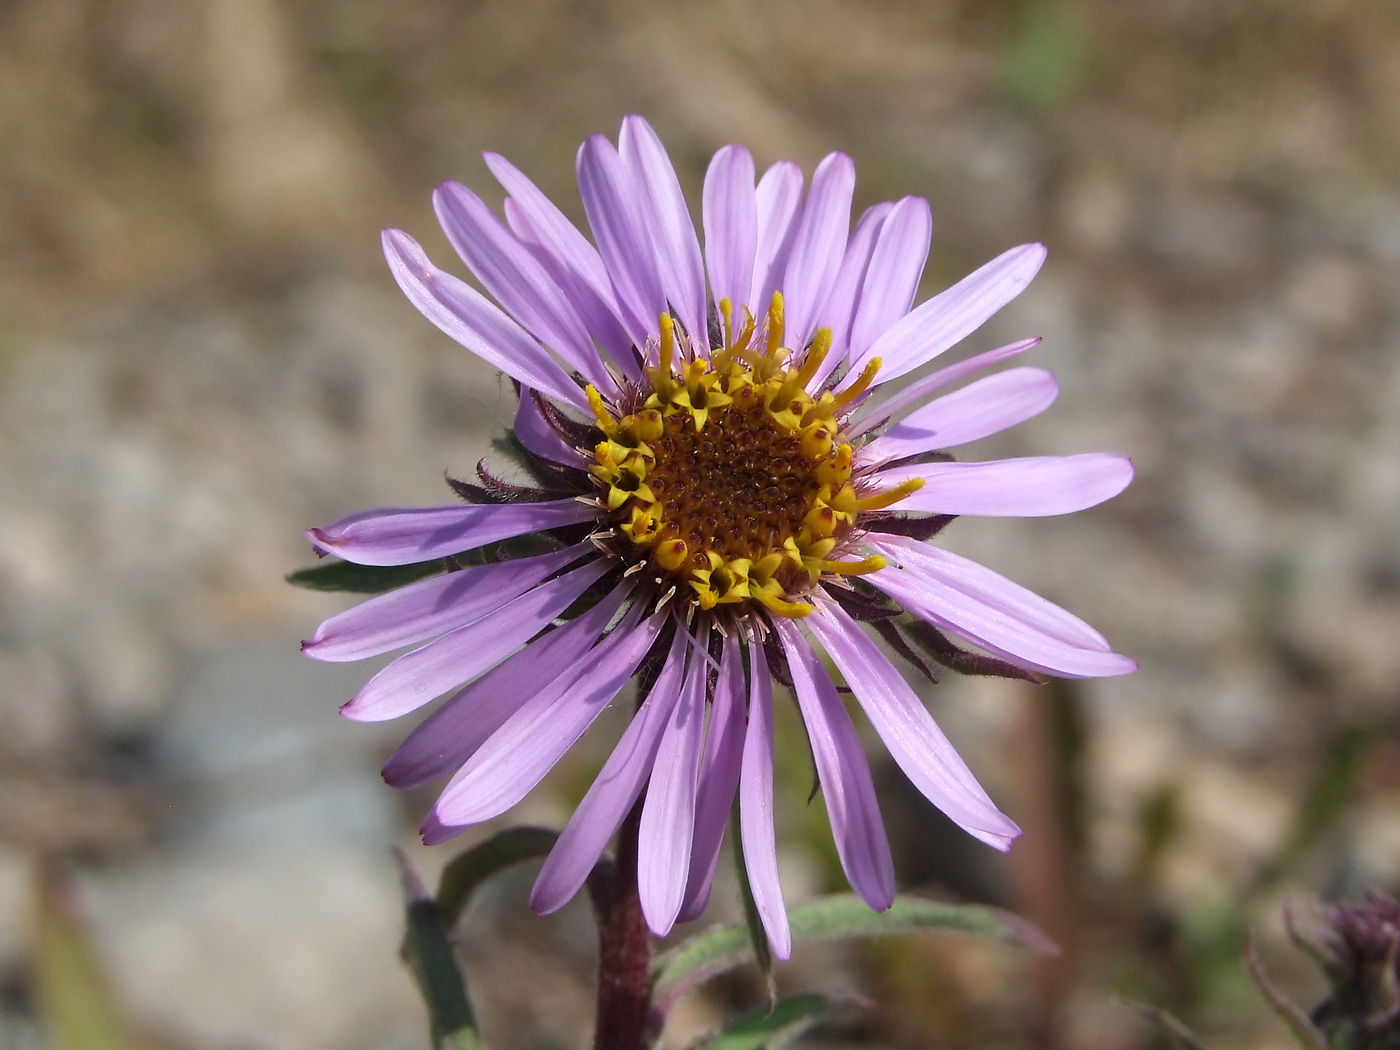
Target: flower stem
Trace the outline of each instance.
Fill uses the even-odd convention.
[[[647,1050],[655,1034],[650,999],[650,934],[641,909],[637,883],[638,838],[642,803],[639,799],[619,830],[616,861],[612,864],[600,863],[589,880],[589,888],[598,918],[600,946],[597,1008],[594,1050]]]

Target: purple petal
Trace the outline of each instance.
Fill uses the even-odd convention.
[[[381,508],[353,513],[322,529],[310,529],[305,533],[315,547],[323,552],[357,564],[385,566],[410,564],[461,553],[504,539],[588,521],[597,515],[597,509],[572,498],[544,503]]]
[[[395,279],[409,300],[444,333],[506,374],[557,399],[587,411],[589,406],[583,393],[545,349],[497,307],[459,279],[433,265],[416,241],[400,230],[387,229],[382,236],[385,255]]]
[[[805,623],[830,656],[898,765],[915,785],[935,805],[972,835],[1004,852],[1021,832],[1018,826],[999,811],[945,737],[917,695],[892,664],[850,616],[833,603],[823,603]]]
[[[550,914],[565,905],[581,887],[603,851],[624,820],[651,773],[662,733],[680,696],[689,644],[684,629],[676,632],[661,673],[648,698],[631,722],[587,793],[576,808],[544,864],[531,892],[530,907],[538,914]]]
[[[1030,457],[986,462],[926,464],[891,468],[874,476],[881,488],[915,477],[923,478],[926,485],[893,506],[898,510],[965,515],[1035,517],[1072,513],[1091,507],[1119,494],[1133,480],[1132,462],[1125,456],[1112,453],[1089,453],[1059,457]]]
[[[346,662],[374,656],[429,638],[476,620],[516,598],[553,573],[594,550],[589,543],[580,543],[561,551],[494,564],[472,567],[413,583],[364,602],[323,622],[311,640],[302,643],[302,651],[311,657],[330,662]]]
[[[1040,336],[1015,342],[977,355],[934,372],[904,388],[894,395],[878,403],[864,402],[856,409],[857,419],[847,427],[847,434],[852,438],[877,427],[911,405],[922,402],[933,392],[976,372],[1020,354],[1039,344]]]
[[[740,794],[740,829],[745,865],[756,908],[766,931],[775,956],[782,960],[789,959],[791,951],[791,935],[780,886],[776,852],[773,798],[773,723],[772,684],[763,647],[751,644],[748,724],[743,749]]]
[[[893,865],[868,766],[855,727],[822,664],[793,621],[776,617],[771,621],[785,652],[793,678],[794,690],[806,727],[838,854],[852,889],[876,911],[885,911],[893,901],[895,890]]]
[[[738,318],[741,307],[746,306],[752,282],[757,244],[757,207],[754,164],[750,153],[741,146],[729,145],[715,153],[706,175],[703,193],[703,221],[705,236],[705,254],[714,305],[718,312],[720,300],[728,298]]]
[[[702,654],[709,640],[691,637],[692,652],[680,697],[663,732],[658,747],[640,821],[638,853],[638,885],[641,908],[651,931],[662,938],[671,931],[684,898],[692,851],[699,766],[705,714],[708,664]]]
[[[1044,262],[1046,251],[1041,244],[1027,244],[1007,251],[955,285],[922,304],[885,332],[859,358],[854,358],[847,382],[853,381],[868,360],[877,357],[882,358],[882,366],[875,380],[876,384],[883,383],[918,368],[971,334],[1026,287]]]
[[[394,660],[374,676],[351,701],[341,708],[341,714],[355,721],[382,721],[413,711],[439,695],[481,674],[538,634],[611,567],[602,559],[597,559],[565,575],[538,586],[494,612]]]
[[[650,238],[643,217],[637,189],[624,163],[611,142],[601,135],[593,135],[580,148],[577,160],[577,173],[585,210],[609,275],[624,326],[638,347],[659,336],[659,318],[667,305]]]
[[[999,432],[1033,417],[1052,405],[1058,393],[1058,386],[1052,374],[1042,369],[1023,367],[1009,370],[980,379],[917,410],[863,448],[861,458],[868,462],[895,460],[938,449],[952,448]]]
[[[384,765],[380,775],[393,787],[404,789],[417,788],[455,772],[521,706],[556,680],[599,639],[633,585],[625,581],[599,604],[562,627],[541,636],[453,696],[409,734]]]
[[[638,624],[642,606],[636,606],[609,637],[570,666],[545,689],[522,704],[472,756],[447,785],[434,807],[435,816],[446,826],[465,826],[494,818],[517,804],[553,767],[617,695],[644,658],[664,621],[657,616]]]
[[[651,127],[641,116],[624,117],[619,138],[619,151],[631,174],[648,215],[665,295],[688,334],[708,345],[706,318],[705,275],[699,243],[680,183],[662,142]]]
[[[850,211],[855,182],[854,164],[846,154],[832,153],[820,163],[813,176],[811,187],[794,239],[783,277],[785,308],[786,345],[796,348],[805,346],[819,320],[819,314],[834,283],[844,255],[850,228]]]
[[[537,258],[472,191],[456,182],[445,182],[436,189],[433,198],[437,216],[448,239],[488,292],[534,336],[561,356],[576,370],[611,398],[618,392],[615,380],[606,368],[579,314]]]
[[[549,426],[541,415],[529,388],[521,387],[519,394],[519,402],[513,424],[513,431],[516,437],[527,450],[549,461],[577,468],[585,468],[589,461],[576,449],[568,445],[553,428]]]
[[[677,921],[691,921],[702,913],[708,901],[720,853],[724,830],[739,782],[745,732],[744,673],[738,637],[732,631],[725,640],[718,679],[716,683],[701,765],[696,809],[694,842],[683,904]]]
[[[865,277],[850,334],[849,349],[853,358],[860,358],[875,341],[910,311],[928,255],[932,231],[932,217],[928,202],[922,198],[906,197],[896,204],[881,227]]]
[[[1079,678],[1121,675],[1137,670],[1134,661],[1110,651],[1109,643],[1088,624],[1045,599],[982,566],[941,549],[908,538],[871,533],[866,536],[867,545],[890,559],[892,565],[866,577],[870,583],[886,592],[911,613],[990,652],[1029,669],[1063,677]]]
[[[504,204],[507,221],[517,236],[537,249],[537,256],[571,300],[593,336],[625,369],[630,365],[629,377],[635,380],[640,374],[629,337],[622,328],[610,281],[599,253],[557,207],[525,176],[501,156],[489,152],[483,155],[487,165],[509,195]]]
[[[858,221],[847,245],[844,257],[831,291],[822,309],[818,324],[831,328],[833,337],[829,353],[808,385],[808,391],[816,391],[824,387],[826,379],[846,358],[849,346],[849,335],[859,293],[883,222],[894,205],[883,201],[866,210]]]
[[[756,201],[758,221],[753,281],[747,303],[754,313],[761,317],[766,311],[773,291],[779,287],[797,223],[798,211],[801,201],[803,178],[801,169],[791,161],[780,161],[769,168],[759,182],[756,191]]]

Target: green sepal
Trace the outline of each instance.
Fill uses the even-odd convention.
[[[465,851],[449,863],[442,872],[436,897],[436,909],[447,929],[452,929],[470,902],[471,896],[484,881],[509,866],[548,854],[558,838],[558,832],[540,827],[520,826],[507,829]]]
[[[373,594],[383,593],[447,570],[448,564],[445,559],[395,566],[368,566],[336,559],[291,573],[285,577],[287,583],[313,590]]]
[[[948,904],[915,897],[899,897],[886,912],[875,912],[853,894],[837,894],[792,907],[788,913],[794,945],[846,938],[887,936],[935,930],[948,930],[978,934],[1006,942],[1018,944],[1049,955],[1059,955],[1059,949],[1050,938],[1032,924],[1009,913],[985,906]],[[654,1002],[668,1006],[710,977],[755,960],[752,939],[746,925],[733,924],[714,928],[657,957],[653,967]]]
[[[804,994],[780,1000],[767,1009],[754,1010],[729,1023],[718,1035],[700,1044],[701,1050],[775,1050],[788,1044],[803,1032],[840,1008],[849,1004],[850,1000],[817,994]]]

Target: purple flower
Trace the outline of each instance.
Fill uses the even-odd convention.
[[[433,197],[445,234],[494,302],[430,262],[415,240],[397,229],[382,235],[389,266],[406,295],[437,327],[518,382],[514,438],[541,489],[520,490],[482,471],[482,485],[455,484],[470,505],[368,510],[307,533],[320,552],[369,566],[425,562],[494,544],[517,557],[445,573],[385,594],[326,621],[303,648],[318,660],[354,660],[425,642],[382,669],[342,711],[353,720],[392,719],[458,688],[387,761],[385,780],[409,788],[451,775],[422,832],[431,843],[506,812],[536,785],[633,676],[645,699],[540,871],[531,906],[548,913],[570,900],[644,789],[638,886],[648,924],[658,935],[704,908],[735,792],[751,887],[776,955],[786,958],[791,944],[778,881],[773,820],[773,677],[792,689],[804,720],[840,858],[854,890],[880,911],[894,899],[894,869],[856,727],[818,653],[826,651],[895,760],[923,793],[973,836],[1004,850],[1021,830],[997,809],[861,621],[917,662],[911,640],[950,664],[998,673],[1096,677],[1136,669],[1087,623],[985,568],[925,542],[955,515],[1034,516],[1080,511],[1118,494],[1133,476],[1128,459],[1111,453],[959,463],[943,452],[1034,417],[1056,398],[1056,382],[1044,369],[1013,367],[931,399],[938,390],[1033,347],[1033,338],[989,351],[925,376],[878,404],[872,390],[916,370],[970,334],[1029,283],[1046,256],[1037,243],[1011,249],[934,298],[912,307],[932,235],[929,204],[916,196],[871,207],[850,230],[854,164],[837,152],[819,164],[805,196],[798,166],[781,161],[756,180],[751,154],[734,145],[716,153],[703,184],[703,249],[664,146],[644,119],[627,117],[616,145],[599,135],[582,144],[576,165],[592,243],[520,172],[494,153],[485,160],[507,192],[504,222],[464,185],[445,182]],[[962,653],[947,636],[973,643],[983,654]]]

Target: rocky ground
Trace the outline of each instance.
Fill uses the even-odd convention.
[[[1002,949],[931,941],[796,961],[785,984],[856,982],[889,1009],[824,1033],[825,1045],[1141,1047],[1152,1037],[1115,994],[1173,1006],[1219,1047],[1282,1046],[1284,1036],[1211,947],[1242,919],[1264,932],[1265,955],[1296,995],[1315,996],[1277,937],[1279,901],[1400,884],[1400,353],[1400,15],[1384,0],[902,2],[897,0],[733,2],[355,0],[11,0],[0,13],[0,584],[0,1047],[46,1047],[29,950],[39,857],[66,857],[111,981],[146,1045],[194,1050],[373,1050],[424,1045],[417,1003],[395,957],[399,918],[388,843],[408,843],[427,798],[393,796],[374,772],[399,730],[341,724],[334,711],[367,672],[302,661],[295,643],[343,601],[286,587],[281,576],[310,560],[299,530],[364,506],[442,502],[442,471],[468,471],[510,412],[510,389],[403,303],[377,254],[380,225],[408,227],[445,260],[427,194],[448,176],[493,193],[479,151],[505,152],[577,217],[571,158],[578,140],[642,111],[660,130],[692,191],[717,146],[744,141],[761,162],[849,151],[860,173],[857,205],[916,192],[933,202],[936,240],[923,295],[1017,242],[1045,240],[1051,260],[1029,291],[967,344],[975,350],[1030,333],[1063,389],[1055,409],[976,450],[989,455],[1119,450],[1134,456],[1139,478],[1121,499],[1071,519],[956,523],[948,542],[1082,614],[1144,666],[1136,677],[1032,694],[1000,684],[947,682],[932,700],[954,739],[1030,833],[1007,864],[966,847],[884,774],[904,883],[1002,902],[1033,916],[1071,948],[1069,962],[1047,968]],[[462,945],[500,1047],[585,1046],[592,932],[583,909],[546,924],[523,917],[524,882],[508,880],[468,917]],[[792,895],[825,889],[830,867],[794,784],[785,813]],[[561,821],[605,743],[600,734],[526,807],[525,820]],[[741,979],[695,1001],[667,1037],[676,1046],[755,992]],[[1310,831],[1294,818],[1319,769],[1338,800]]]

